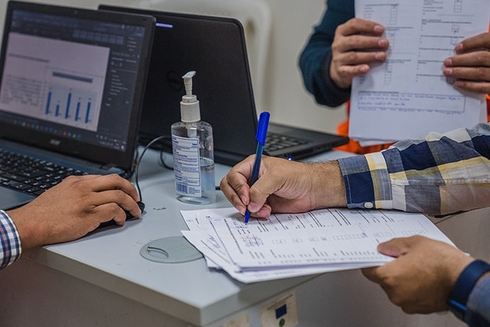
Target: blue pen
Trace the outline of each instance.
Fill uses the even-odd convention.
[[[263,150],[265,143],[267,132],[270,115],[270,112],[261,112],[259,119],[258,128],[256,134],[257,143],[255,160],[254,163],[251,179],[248,184],[251,186],[256,182],[258,178]],[[248,223],[251,213],[247,208],[245,215],[244,222]]]

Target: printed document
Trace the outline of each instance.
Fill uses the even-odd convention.
[[[210,268],[221,268],[237,280],[244,282],[251,282],[366,267],[380,265],[394,259],[381,254],[377,250],[378,244],[396,237],[406,237],[414,235],[421,235],[448,243],[453,244],[428,218],[421,214],[406,213],[397,211],[333,209],[317,210],[305,213],[272,215],[269,219],[251,219],[248,224],[244,223],[242,215],[232,208],[180,211],[190,231],[182,231],[183,235],[200,251],[204,254]]]
[[[442,133],[455,129],[464,127],[469,128],[480,122],[486,122],[486,105],[484,95],[464,92],[453,86],[454,81],[443,75],[443,60],[455,54],[454,47],[465,38],[487,32],[489,22],[490,0],[450,0],[436,1],[418,0],[404,1],[382,0],[355,0],[356,17],[380,23],[385,27],[385,36],[390,43],[387,53],[387,60],[383,63],[373,64],[369,73],[361,77],[354,78],[352,86],[349,136],[369,144],[406,139],[422,139],[430,132]]]

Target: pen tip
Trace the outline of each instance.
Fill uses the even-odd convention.
[[[250,211],[247,210],[244,217],[244,223],[247,224],[249,220],[251,214]]]

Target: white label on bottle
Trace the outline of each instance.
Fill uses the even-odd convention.
[[[199,158],[199,138],[185,138],[177,136],[172,136],[174,166],[176,194],[198,197],[201,197],[200,165]]]

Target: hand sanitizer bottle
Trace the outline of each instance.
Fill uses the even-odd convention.
[[[175,180],[175,186],[177,199],[185,203],[198,204],[206,204],[215,202],[216,198],[215,177],[214,152],[213,137],[212,128],[210,124],[201,120],[199,102],[196,96],[192,94],[192,79],[196,72],[192,70],[183,76],[186,93],[182,98],[181,104],[181,121],[174,123],[171,127]]]

